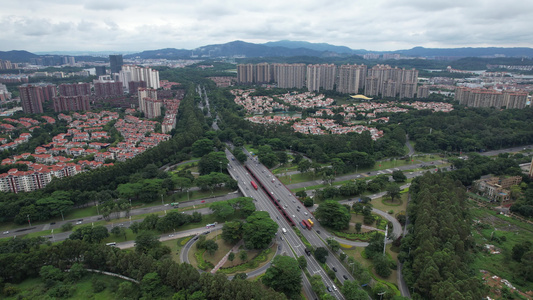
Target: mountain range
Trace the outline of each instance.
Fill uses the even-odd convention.
[[[379,54],[390,53],[396,53],[408,57],[421,57],[425,58],[444,57],[454,58],[471,57],[533,57],[533,49],[524,47],[508,48],[493,47],[441,48],[433,48],[415,47],[411,49],[391,51],[373,51],[362,49],[355,50],[344,46],[338,46],[325,43],[313,43],[302,41],[293,41],[284,40],[260,44],[251,43],[240,41],[234,41],[223,44],[217,44],[204,46],[194,49],[181,49],[169,48],[132,53],[124,55],[125,59],[137,57],[147,59],[163,58],[168,59],[178,59],[228,57],[284,57],[299,56],[330,57],[339,57],[375,53]],[[31,58],[39,57],[39,55],[21,50],[0,52],[0,59],[15,62],[29,62]],[[62,55],[68,55],[66,51],[62,51]],[[75,51],[69,54],[75,56]],[[58,53],[51,52],[52,56]]]

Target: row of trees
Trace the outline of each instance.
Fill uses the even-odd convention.
[[[465,189],[459,181],[454,181],[450,175],[438,173],[427,173],[414,180],[411,186],[412,200],[408,208],[408,215],[412,226],[409,235],[402,239],[401,248],[399,259],[404,262],[404,277],[409,285],[414,288],[414,293],[425,299],[436,299],[463,298],[480,299],[484,296],[483,286],[479,279],[474,276],[474,271],[469,265],[471,255],[470,252],[474,244],[471,234],[471,221],[465,201],[466,197]]]

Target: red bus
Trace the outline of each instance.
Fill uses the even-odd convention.
[[[256,189],[257,191],[258,187],[254,181],[251,181],[251,185],[255,188],[253,189]]]
[[[308,230],[311,230],[311,226],[307,220],[303,219],[302,222],[303,226],[304,224],[305,226]]]

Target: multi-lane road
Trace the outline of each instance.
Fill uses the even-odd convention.
[[[251,181],[256,181],[245,167],[235,160],[232,160],[232,155],[229,151],[225,151],[229,160],[228,171],[233,178],[238,181],[239,185],[245,196],[252,197],[255,201],[257,209],[268,212],[274,221],[278,222],[279,228],[276,239],[280,242],[286,253],[290,255],[294,252],[295,256],[302,256],[306,258],[308,272],[312,275],[318,274],[322,279],[326,287],[329,287],[333,296],[338,299],[344,299],[344,297],[313,256],[306,255],[305,251],[306,247],[301,240],[296,234],[289,223],[271,201],[270,198],[263,189],[259,188],[257,190],[253,188]],[[281,205],[288,215],[297,224],[302,220],[312,218],[311,214],[284,185],[280,183],[274,175],[266,168],[251,158],[247,162],[248,168],[253,172],[258,180],[257,185],[262,184]],[[343,274],[347,279],[353,280],[352,276],[336,258],[333,254],[329,254],[326,264],[333,270],[337,270],[336,274],[338,279],[342,282],[345,280]],[[326,244],[315,230],[302,229],[303,236],[314,246],[327,248]],[[312,300],[315,297],[304,275],[304,288]],[[297,226],[296,231],[301,229]]]

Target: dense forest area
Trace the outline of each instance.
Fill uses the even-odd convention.
[[[490,150],[525,145],[533,143],[533,108],[500,110],[492,108],[470,108],[456,107],[453,111],[446,113],[439,112],[433,113],[427,110],[415,111],[405,114],[392,114],[390,123],[401,123],[401,127],[409,134],[409,139],[415,141],[415,150],[422,152],[465,152]]]
[[[92,244],[84,240],[70,239],[58,244],[44,244],[43,238],[31,238],[27,239],[12,239],[0,242],[0,290],[4,290],[11,283],[18,283],[29,278],[42,277],[48,287],[56,289],[62,287],[68,291],[72,288],[72,275],[61,272],[67,270],[80,272],[86,268],[110,272],[123,275],[134,279],[140,282],[139,286],[128,283],[130,293],[126,295],[128,299],[167,299],[176,297],[172,299],[226,299],[230,300],[269,299],[286,299],[285,295],[263,287],[259,283],[238,279],[230,281],[222,274],[199,273],[194,267],[186,263],[176,263],[166,256],[156,259],[150,253],[137,249],[133,251],[127,251],[101,244]]]
[[[408,208],[408,213],[410,224],[410,234],[402,239],[400,259],[404,262],[403,275],[409,286],[414,287],[414,297],[419,296],[425,299],[482,299],[484,292],[483,286],[480,279],[476,278],[474,270],[469,267],[471,260],[471,251],[474,246],[474,242],[471,233],[471,219],[465,204],[466,190],[459,182],[453,180],[450,176],[439,173],[433,174],[427,173],[413,181],[410,190],[412,198]]]

